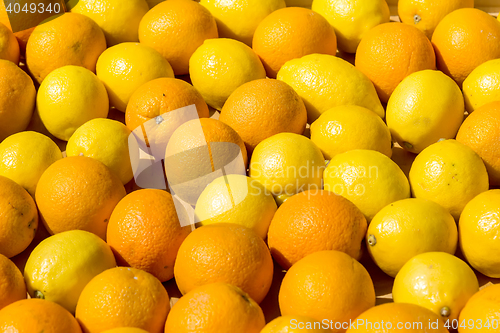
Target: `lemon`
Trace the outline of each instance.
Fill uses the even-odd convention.
[[[147,82],[160,77],[174,77],[173,69],[165,58],[158,52],[152,48],[139,43],[125,42],[108,48],[102,53],[98,59],[96,67],[96,72],[98,77],[104,84],[108,92],[111,105],[120,111],[125,112],[129,99],[138,87]]]
[[[410,170],[409,177],[413,195],[414,197],[432,200],[447,209],[457,221],[466,204],[473,198],[480,193],[488,190],[489,186],[487,171],[481,158],[469,147],[454,140],[443,140],[432,145],[422,151],[415,159]]]
[[[333,192],[346,198],[355,204],[363,213],[369,222],[381,209],[395,201],[404,199],[410,197],[410,189],[408,180],[401,169],[387,156],[377,151],[361,149],[356,149],[339,154],[330,160],[324,172],[324,189]]]
[[[74,314],[79,296],[86,284],[94,277],[105,270],[116,266],[115,258],[111,249],[101,238],[89,232],[81,230],[71,230],[48,237],[35,247],[27,260],[24,272],[28,292],[32,298],[42,298],[59,304]]]
[[[465,105],[466,109],[469,113],[482,106],[491,102],[500,100],[500,59],[494,59],[484,63],[475,68],[463,82],[463,90],[465,101]]]
[[[254,150],[250,161],[249,176],[263,184],[267,191],[273,194],[279,205],[289,197],[297,193],[308,190],[317,190],[321,189],[322,183],[322,174],[325,167],[325,163],[324,158],[320,150],[311,140],[304,136],[292,133],[281,133],[272,136],[260,142]]]
[[[364,107],[374,112],[383,119],[385,113],[373,84],[368,78],[351,64],[344,60],[334,56],[319,54],[311,54],[300,58],[291,60],[287,62],[282,66],[277,75],[277,79],[281,80],[290,85],[302,98],[306,106],[308,113],[308,122],[311,123],[317,119],[322,113],[336,106],[345,105],[356,105]]]
[[[101,118],[90,120],[77,129],[68,141],[66,149],[67,156],[84,156],[91,157],[100,161],[108,167],[119,177],[123,184],[128,183],[133,177],[133,173],[130,159],[128,143],[129,136],[131,132],[123,123],[115,120]]]
[[[394,303],[410,303],[422,306],[441,316],[443,320],[450,320],[450,322],[458,318],[460,312],[465,305],[469,298],[479,290],[478,281],[474,272],[464,261],[450,254],[443,252],[427,252],[413,257],[403,266],[395,278],[392,292]]]
[[[194,87],[200,92],[207,104],[216,109],[220,110],[231,93],[238,87],[247,82],[258,79],[262,79],[266,77],[266,73],[264,67],[259,58],[252,49],[243,43],[232,39],[219,38],[205,40],[203,44],[194,52],[189,61],[189,71],[191,80]]]
[[[311,139],[321,150],[325,158],[329,160],[336,155],[343,152],[355,149],[369,149],[378,151],[390,157],[392,153],[392,144],[390,131],[382,119],[373,112],[365,108],[354,105],[344,105],[330,109],[325,112],[315,121],[311,125],[310,129],[311,135]]]
[[[304,316],[288,315],[284,315],[274,319],[265,326],[259,333],[299,333],[303,332],[314,333],[331,333],[332,331],[328,328],[328,324],[325,325],[315,319]]]
[[[89,70],[83,67],[70,65],[59,68],[49,73],[40,86],[38,92],[36,100],[38,112],[43,124],[50,133],[59,139],[67,141],[77,128],[89,120],[96,118],[106,118],[109,110],[109,102],[107,93],[103,84],[96,75]]]
[[[471,266],[486,276],[496,278],[500,278],[500,245],[498,242],[498,235],[500,232],[500,189],[494,189],[482,193],[473,198],[465,207],[460,217],[459,224],[459,228],[460,246],[465,257]]]
[[[20,55],[20,49],[16,37],[11,30],[8,29],[4,24],[0,24],[0,59],[3,59],[11,61],[17,65],[19,63]]]
[[[324,16],[334,28],[337,36],[339,50],[350,53],[355,53],[358,46],[365,33],[377,25],[390,21],[390,13],[389,8],[385,0],[314,0],[312,3],[312,10]]]
[[[450,139],[455,137],[464,118],[464,106],[463,97],[459,87],[452,79],[440,71],[424,70],[409,75],[398,85],[389,99],[386,112],[386,121],[394,139],[405,149],[414,153],[418,153],[441,138]]]
[[[370,223],[366,236],[368,250],[375,263],[387,274],[394,277],[408,260],[420,253],[441,251],[454,254],[457,246],[458,234],[455,221],[449,212],[441,206],[429,200],[410,198],[391,203],[378,212]]]
[[[251,46],[253,35],[259,23],[267,16],[274,11],[286,7],[285,0],[268,0],[264,1],[260,0],[200,0],[200,4],[209,10],[216,20],[220,37],[235,39]]]
[[[267,192],[263,185],[257,181],[244,175],[238,175],[233,174],[217,178],[208,185],[201,194],[197,201],[195,208],[195,215],[197,220],[199,220],[201,225],[206,225],[216,223],[236,223],[255,230],[258,235],[265,239],[271,221],[277,208],[276,203],[271,193]]]

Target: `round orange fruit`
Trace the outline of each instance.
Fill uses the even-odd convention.
[[[0,294],[3,296],[0,300],[0,310],[10,304],[23,299],[27,298],[27,292],[25,283],[23,275],[17,266],[10,260],[6,257],[0,253]]]
[[[458,333],[481,332],[499,332],[498,322],[500,317],[500,284],[496,284],[488,286],[474,294],[467,302],[465,306],[461,311],[457,322],[466,324],[458,327]]]

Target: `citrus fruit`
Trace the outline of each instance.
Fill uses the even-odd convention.
[[[454,79],[460,87],[466,78],[476,67],[489,60],[499,58],[500,56],[500,22],[490,15],[483,11],[476,8],[462,8],[454,11],[445,16],[439,23],[436,28],[432,37],[432,41],[436,54],[437,68]]]
[[[336,55],[337,49],[337,43],[334,29],[324,17],[308,8],[289,7],[277,10],[269,15],[259,23],[253,37],[252,47],[262,61],[266,70],[268,77],[275,78],[278,71],[288,60],[299,58],[305,55],[315,53]]]
[[[404,199],[410,197],[410,188],[408,180],[401,169],[387,156],[377,151],[371,150],[357,149],[338,154],[332,158],[324,172],[324,188],[346,198],[355,204],[364,214],[368,222],[384,207],[395,201]]]
[[[190,78],[194,87],[200,92],[207,104],[216,109],[220,110],[228,98],[235,89],[247,82],[258,79],[262,79],[266,77],[266,73],[263,65],[256,53],[249,47],[243,43],[232,39],[222,38],[205,40],[201,46],[197,48],[189,60],[189,70]]]
[[[15,302],[19,300],[25,299],[27,294],[26,287],[23,276],[19,269],[13,262],[6,257],[0,253],[0,293],[2,294],[2,298],[0,302],[0,310],[10,304]]]
[[[276,203],[273,197],[260,182],[244,175],[231,174],[217,178],[208,185],[203,191],[197,201],[195,208],[195,218],[200,221],[200,225],[206,225],[225,222],[239,224],[252,229],[262,238],[266,238],[269,226],[277,208]]]
[[[488,190],[488,175],[484,164],[479,156],[470,148],[454,140],[444,140],[431,145],[422,151],[416,158],[412,165],[409,176],[413,197],[431,200],[439,204],[448,210],[457,221],[466,204],[478,194]]]
[[[8,29],[9,28],[0,22],[0,59],[8,60],[12,62],[17,65],[19,62],[20,56],[20,52],[19,45],[15,36],[12,31]]]
[[[362,254],[362,243],[367,227],[367,222],[360,210],[353,204],[346,199],[331,192],[322,190],[309,190],[297,194],[291,197],[281,205],[272,219],[268,235],[268,243],[272,256],[281,267],[288,269],[299,260],[312,253],[327,250],[335,250],[344,252],[359,260]]]
[[[75,66],[71,65],[58,68],[49,73],[40,86],[37,96],[37,110],[44,125],[51,134],[60,139],[67,141],[79,127],[88,121],[95,118],[106,118],[109,110],[109,101],[107,92],[103,84],[96,75],[89,70],[79,66]]]
[[[97,76],[104,84],[107,90],[109,96],[110,104],[120,111],[125,112],[130,98],[135,91],[143,84],[154,79],[162,77],[174,77],[173,71],[167,60],[163,58],[161,54],[152,48],[139,43],[126,42],[107,48],[101,55],[97,61],[96,70]]]
[[[394,140],[398,142],[401,147],[413,153],[419,153],[425,148],[443,138],[450,139],[454,138],[464,118],[464,105],[462,93],[454,81],[439,71],[425,70],[411,74],[407,77],[397,86],[387,104],[386,121]]]
[[[64,158],[55,162],[45,170],[38,183],[35,196],[42,220],[50,234],[55,234],[65,231],[78,229],[91,232],[105,239],[108,222],[112,212],[117,203],[125,196],[126,192],[119,178],[101,162],[89,157],[81,156],[73,156]]]
[[[78,301],[75,316],[81,325],[83,332],[95,333],[118,327],[137,327],[153,333],[163,332],[163,326],[170,308],[169,295],[159,280],[152,275],[139,269],[120,267],[116,267],[107,270],[94,277],[84,288]]]
[[[500,101],[489,103],[479,108],[467,117],[461,126],[456,137],[457,141],[462,143],[473,149],[482,159],[488,172],[490,185],[500,185],[500,150],[497,145],[500,139],[500,133],[499,129],[500,123]]]
[[[0,254],[10,258],[20,253],[28,247],[35,235],[38,224],[38,213],[37,208],[33,199],[26,190],[12,180],[4,176],[0,176]]]
[[[417,154],[412,153],[400,147],[395,145],[392,149],[392,154],[391,158],[400,168],[403,171],[407,178],[409,177],[409,172],[412,164],[417,155]]]
[[[343,325],[375,305],[375,290],[369,274],[361,264],[347,254],[337,251],[320,251],[309,255],[294,264],[287,272],[282,282],[279,292],[279,305],[282,315],[290,315],[307,316],[319,321],[327,320],[327,322],[339,323]],[[344,330],[335,330],[339,333]]]
[[[355,63],[356,67],[368,77],[373,83],[382,102],[387,103],[394,90],[403,79],[409,75],[416,72],[428,69],[435,69],[435,54],[431,43],[427,37],[419,29],[407,24],[396,22],[392,22],[379,25],[368,31],[360,42],[356,52]]]
[[[281,133],[272,136],[264,140],[257,145],[252,155],[249,168],[249,176],[263,184],[267,191],[273,194],[279,204],[283,203],[286,199],[299,192],[312,189],[313,190],[321,189],[322,183],[322,174],[325,167],[325,163],[324,158],[320,150],[311,140],[304,136],[292,133]]]
[[[476,109],[492,102],[500,100],[500,76],[498,73],[500,70],[500,59],[493,59],[485,62],[474,69],[463,82],[463,88],[466,108],[469,113],[471,113]]]
[[[193,1],[179,0],[171,0],[160,3],[144,15],[139,26],[139,38],[140,42],[153,48],[162,54],[172,66],[175,75],[183,75],[189,73],[189,60],[191,56],[198,47],[202,45],[205,40],[218,37],[218,33],[216,21],[210,12],[204,7],[198,3]]]
[[[35,332],[54,333],[62,332],[73,333],[81,333],[82,331],[79,324],[72,315],[71,313],[56,303],[50,301],[38,299],[27,299],[15,302],[0,310],[0,331],[22,333],[31,333]]]
[[[435,202],[423,199],[409,198],[392,203],[378,212],[369,224],[366,236],[367,248],[375,263],[387,274],[394,278],[405,263],[417,254],[428,252],[446,252],[454,255],[457,246],[458,234],[455,221],[447,210]]]
[[[27,74],[15,64],[7,60],[0,59],[0,71],[2,74],[0,78],[0,142],[10,135],[25,130],[28,126],[35,107],[36,90],[32,80],[28,74]],[[11,111],[16,109],[16,113]]]
[[[138,30],[142,17],[149,11],[149,6],[145,0],[129,0],[125,2],[117,0],[71,0],[67,2],[68,9],[72,12],[82,14],[90,18],[97,23],[104,33],[108,47],[124,42],[139,42],[138,34]]]
[[[338,46],[339,50],[350,53],[355,53],[359,43],[368,31],[379,24],[389,22],[390,18],[389,8],[385,0],[314,0],[312,3],[312,9],[325,17],[334,28],[338,39]]]
[[[148,332],[142,329],[133,327],[118,327],[120,328],[116,328],[104,331],[101,333],[148,333]]]
[[[174,268],[174,273],[177,285],[183,295],[200,286],[216,282],[225,282],[237,286],[250,295],[253,300],[260,303],[266,295],[270,287],[273,275],[273,262],[266,244],[254,231],[246,227],[232,223],[218,223],[210,225],[202,226],[191,233],[180,246]]]
[[[283,65],[277,75],[277,79],[281,80],[290,85],[300,96],[303,100],[308,113],[308,123],[312,123],[315,120],[324,112],[333,107],[343,105],[355,105],[362,106],[371,110],[383,119],[385,113],[372,82],[361,72],[348,62],[335,56],[320,54],[311,54],[298,59],[294,59],[287,62]]]
[[[116,262],[111,248],[99,237],[89,232],[81,230],[70,230],[47,238],[37,245],[28,258],[24,271],[28,292],[32,298],[40,298],[57,303],[70,312],[74,314],[79,296],[87,283],[95,276],[106,270],[116,266]]]
[[[482,332],[486,331],[493,332],[498,332],[498,319],[500,316],[500,284],[491,285],[481,290],[472,296],[461,311],[458,321],[459,323],[463,323],[466,325],[459,325],[458,330],[459,333],[466,332]]]
[[[246,83],[237,88],[229,97],[223,107],[219,119],[233,128],[242,138],[245,143],[247,150],[251,153],[260,142],[276,134],[284,132],[290,132],[300,134],[304,132],[307,120],[307,111],[299,95],[287,84],[281,81],[270,79],[261,79]]]
[[[36,27],[33,31],[28,41],[26,48],[26,59],[28,68],[35,80],[41,83],[49,73],[58,68],[63,66],[70,65],[81,66],[95,73],[96,69],[96,63],[100,55],[106,48],[106,40],[104,34],[97,24],[91,19],[83,15],[75,13],[65,13]]]
[[[369,149],[378,151],[390,157],[392,154],[392,143],[391,134],[388,128],[382,119],[375,113],[363,107],[351,105],[338,106],[326,111],[316,120],[311,125],[310,129],[311,135],[311,139],[321,150],[326,160],[330,160],[336,155],[343,152],[355,149]]]
[[[220,37],[235,39],[251,46],[253,35],[259,23],[266,17],[274,11],[286,6],[285,0],[270,0],[266,1],[254,0],[234,0],[230,1],[220,0],[201,0],[200,4],[207,8],[215,18],[216,20]]]
[[[31,131],[23,131],[10,136],[0,143],[0,175],[4,176],[13,180],[24,188],[34,198],[37,183],[40,177],[47,167],[56,161],[62,158],[62,154],[56,143],[48,137],[42,134]]]
[[[472,269],[462,260],[450,254],[443,252],[426,252],[415,256],[408,261],[401,269],[395,278],[392,292],[395,303],[410,303],[422,306],[441,316],[444,321],[457,319],[460,312],[470,297],[479,290],[478,283],[476,276]]]
[[[500,260],[496,238],[497,233],[500,231],[500,189],[495,189],[481,193],[468,202],[463,211],[460,217],[459,224],[459,230],[460,246],[465,257],[471,266],[486,276],[496,278],[500,277],[500,270],[498,266]]]
[[[176,209],[175,200],[170,193],[156,189],[143,189],[132,192],[119,202],[112,213],[107,230],[107,242],[116,254],[118,264],[124,266],[130,266],[150,273],[163,282],[172,278],[174,273],[174,264],[178,249],[183,241],[191,231],[191,226],[181,226]]]
[[[280,332],[295,333],[305,332],[314,333],[331,333],[330,329],[327,328],[330,326],[324,324],[309,317],[301,316],[288,315],[278,317],[269,322],[260,333],[282,333]]]
[[[234,332],[251,333],[259,333],[261,329],[265,326],[265,320],[263,312],[257,303],[246,293],[236,286],[226,283],[218,282],[197,287],[183,296],[172,308],[165,325],[165,333],[203,332],[206,333],[230,333]]]

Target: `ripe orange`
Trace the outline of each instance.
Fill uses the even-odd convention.
[[[0,21],[0,59],[3,59],[11,61],[16,65],[19,63],[20,55],[20,51],[18,42],[15,36],[12,31],[8,29],[5,25],[1,23],[1,18]]]
[[[460,313],[458,321],[460,323],[464,322],[466,327],[458,326],[458,333],[471,332],[498,332],[498,321],[500,317],[500,284],[494,284],[496,285],[491,285],[479,291],[470,298]],[[474,323],[478,325],[467,325],[470,323]],[[483,323],[480,328],[479,323]]]
[[[110,329],[120,327],[137,327],[152,333],[158,333],[163,332],[163,326],[170,308],[169,295],[159,280],[149,273],[133,268],[117,267],[106,270],[92,279],[84,288],[78,300],[75,316],[85,333],[101,332]]]
[[[200,227],[194,231],[184,240],[179,250],[174,268],[174,272],[177,285],[180,291],[185,294],[200,286],[216,282],[223,282],[233,284],[249,294],[252,299],[260,303],[266,295],[270,287],[273,276],[273,261],[268,249],[263,240],[252,230],[243,226],[231,223],[218,223]]]
[[[369,78],[374,84],[378,94],[382,102],[386,103],[396,87],[404,78],[413,73],[422,70],[436,68],[434,51],[432,45],[424,33],[415,27],[407,24],[396,22],[392,22],[379,25],[368,31],[361,41],[356,52],[355,66]]]
[[[463,8],[454,11],[444,17],[437,26],[432,37],[432,43],[436,52],[437,68],[454,79],[460,87],[465,79],[476,67],[489,60],[495,59],[500,57],[500,23],[492,16],[481,10],[474,8]]]
[[[196,49],[203,44],[206,39],[214,38],[218,38],[218,33],[216,21],[208,9],[196,2],[183,0],[169,0],[158,4],[148,12],[142,19],[139,28],[139,38],[140,42],[153,48],[159,52],[166,58],[173,68],[175,75],[183,75],[189,73],[189,59]]]
[[[270,14],[263,20],[258,25],[253,37],[252,48],[259,55],[266,70],[268,77],[276,78],[277,73],[283,64],[291,59],[300,58],[305,55],[316,53],[336,55],[337,49],[337,42],[334,28],[329,23],[323,16],[309,9],[296,7],[288,7],[276,11]]]
[[[6,257],[0,253],[0,295],[3,295],[0,299],[0,310],[6,306],[12,303],[27,297],[27,292],[25,283],[23,275],[17,266],[10,260]]]
[[[229,97],[223,107],[219,119],[233,128],[241,137],[245,143],[247,150],[251,153],[258,144],[265,139],[279,133],[286,132],[301,134],[304,132],[307,121],[307,112],[304,103],[298,94],[287,84],[282,81],[271,79],[260,79],[245,83],[235,90]]]
[[[109,218],[115,206],[126,194],[125,189],[120,180],[113,172],[102,163],[90,157],[78,156],[70,156],[57,161],[48,167],[40,178],[36,189],[35,196],[42,220],[50,234],[76,229],[90,231],[105,240]]]
[[[84,67],[95,73],[97,60],[99,56],[106,48],[106,42],[104,34],[99,26],[93,20],[86,16],[75,13],[66,13],[36,27],[33,31],[28,41],[26,48],[26,58],[28,69],[40,84],[48,74],[55,69],[67,65],[74,65]]]

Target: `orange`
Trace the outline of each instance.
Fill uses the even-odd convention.
[[[3,73],[0,77],[0,142],[10,135],[23,131],[27,128],[34,111],[35,106],[36,90],[32,80],[26,73],[15,64],[7,60],[0,60],[0,73]]]
[[[120,180],[114,173],[101,162],[89,157],[79,156],[71,156],[59,160],[49,166],[41,176],[36,189],[35,196],[42,220],[49,233],[53,234],[71,230],[83,230],[91,232],[105,240],[108,222],[112,212],[117,203],[126,195],[125,189]]]
[[[38,213],[37,208],[33,199],[25,189],[7,177],[0,176],[0,254],[10,258],[20,253],[27,248],[34,238],[38,224]]]
[[[231,94],[222,108],[219,120],[231,126],[241,137],[245,143],[247,150],[251,153],[258,144],[265,139],[279,133],[286,132],[301,134],[304,132],[307,121],[307,112],[304,103],[298,94],[287,84],[282,81],[271,79],[260,79],[245,83],[238,88]]]
[[[78,300],[75,316],[85,333],[101,332],[109,329],[121,327],[135,327],[143,329],[151,333],[158,333],[163,332],[163,328],[170,306],[168,293],[160,282],[152,275],[139,269],[120,267],[115,267],[107,270],[96,276],[85,286]]]
[[[188,0],[169,0],[158,4],[144,15],[139,26],[139,38],[140,42],[153,48],[162,54],[171,65],[174,71],[175,75],[183,75],[189,73],[189,59],[196,49],[203,44],[206,39],[214,38],[218,38],[218,33],[216,21],[208,9],[196,2]]]
[[[39,299],[28,299],[15,302],[0,310],[0,332],[30,333],[39,332],[48,333],[81,333],[82,331],[77,321],[71,313],[58,304],[50,301]]]
[[[500,314],[500,284],[496,284],[488,286],[474,294],[467,302],[464,308],[461,310],[458,321],[460,323],[464,322],[464,325],[458,327],[458,333],[479,332],[491,332],[495,333],[500,332],[499,322]],[[469,324],[474,323],[473,326]]]
[[[148,333],[148,332],[142,329],[133,327],[118,327],[120,328],[116,328],[104,331],[101,333]]]
[[[57,68],[68,65],[74,65],[84,67],[95,73],[97,60],[99,56],[106,48],[106,42],[104,34],[99,26],[93,20],[86,16],[75,13],[65,13],[43,24],[36,27],[33,31],[28,41],[26,48],[26,63],[35,80],[41,83],[46,76],[52,71]]]
[[[273,274],[273,261],[266,244],[254,231],[246,227],[231,223],[219,223],[200,227],[194,231],[184,240],[179,250],[174,268],[174,272],[177,285],[182,294],[186,294],[197,287],[216,282],[225,282],[237,286],[250,295],[253,300],[260,303],[266,295],[271,285]]]
[[[406,77],[415,72],[427,69],[435,69],[435,55],[432,45],[424,33],[415,27],[407,24],[396,22],[392,22],[379,25],[368,31],[361,41],[357,49],[355,60],[355,66],[369,78],[373,83],[382,102],[386,104],[397,85]]]
[[[268,234],[268,243],[274,259],[286,270],[298,261],[311,253],[327,250],[336,250],[344,252],[359,260],[361,256],[362,243],[367,229],[367,222],[362,212],[350,201],[329,191],[321,190],[309,190],[297,194],[289,198],[279,207],[272,220]]]
[[[259,56],[266,70],[268,77],[276,78],[277,73],[283,64],[291,59],[300,58],[305,55],[316,53],[325,54],[336,55],[337,49],[337,41],[334,29],[324,17],[317,13],[309,9],[296,7],[289,7],[274,11],[258,24],[253,37],[252,48]]]
[[[129,266],[149,272],[163,282],[173,278],[173,268],[178,249],[191,230],[191,226],[181,227],[172,196],[168,192],[155,189],[142,189],[129,194],[117,204],[111,216],[107,231],[107,242],[113,250],[118,261],[118,265]]]
[[[11,61],[17,65],[19,62],[20,56],[20,52],[19,45],[15,36],[5,25],[0,22],[0,59],[3,59]]]
[[[357,316],[375,305],[375,290],[369,274],[361,264],[347,254],[337,251],[320,251],[309,255],[294,264],[287,272],[282,282],[279,292],[279,306],[282,315],[297,315],[310,317],[319,321],[331,323],[332,332],[345,332],[350,320],[354,321]]]
[[[444,17],[437,26],[432,37],[432,43],[436,52],[437,68],[454,79],[460,87],[465,79],[476,67],[489,60],[495,59],[500,57],[500,23],[492,16],[481,10],[473,8],[463,8],[454,11]]]
[[[22,274],[18,267],[10,260],[6,257],[0,253],[0,293],[2,296],[0,300],[0,310],[6,306],[16,301],[27,298],[27,292],[25,282]]]
[[[472,148],[482,159],[488,172],[489,180],[491,186],[500,185],[500,101],[489,103],[477,109],[467,117],[461,126],[457,134],[456,140]]]
[[[263,312],[257,303],[246,293],[239,288],[230,284],[219,282],[197,287],[182,297],[172,308],[165,325],[165,333],[185,333],[192,332],[215,333],[232,332],[259,333],[261,329],[265,326],[265,320]]]

